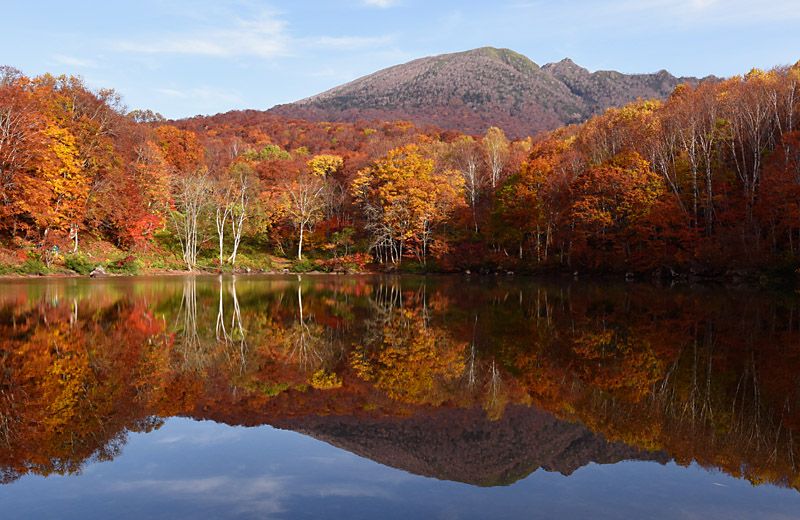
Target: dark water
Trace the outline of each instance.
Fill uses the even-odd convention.
[[[0,291],[0,518],[751,518],[800,519],[800,299],[793,294],[734,289],[538,282],[526,279],[408,278],[306,276],[300,281],[295,277],[161,278],[1,282]]]

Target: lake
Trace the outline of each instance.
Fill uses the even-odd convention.
[[[740,288],[546,281],[515,277],[307,276],[226,276],[0,280],[0,514],[2,518],[406,518],[800,519],[800,298],[794,293]]]

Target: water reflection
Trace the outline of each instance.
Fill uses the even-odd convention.
[[[172,416],[208,419],[233,425],[267,425],[298,431],[373,460],[417,474],[485,486],[510,484],[541,468],[567,475],[592,462],[604,464],[633,459],[686,466],[694,462],[752,482],[799,489],[797,431],[800,426],[800,307],[794,295],[715,289],[663,289],[639,285],[544,284],[531,281],[307,276],[279,278],[223,277],[45,281],[5,284],[0,297],[0,470],[7,484],[26,474],[75,474],[93,462],[117,458],[131,432],[151,432]]]

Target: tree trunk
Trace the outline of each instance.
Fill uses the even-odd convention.
[[[297,258],[298,260],[302,260],[302,250],[304,235],[304,222],[300,222],[300,229],[298,245],[298,249]]]
[[[73,226],[70,231],[71,231],[71,238],[75,239],[74,240],[74,243],[72,253],[77,253],[77,252],[79,248],[79,242],[78,231],[77,227]]]

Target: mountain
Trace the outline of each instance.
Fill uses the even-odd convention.
[[[613,71],[590,72],[567,59],[541,67],[525,56],[511,50],[485,47],[468,51],[422,58],[376,72],[309,98],[272,108],[270,112],[287,117],[317,121],[391,120],[399,119],[409,120],[419,125],[428,125],[475,134],[482,133],[490,126],[500,126],[512,137],[521,137],[568,124],[581,122],[611,106],[619,106],[640,98],[666,98],[678,84],[685,82],[698,83],[698,78],[676,77],[663,70],[653,74],[625,74]]]
[[[382,464],[424,476],[482,486],[508,485],[540,469],[568,475],[590,463],[611,464],[625,460],[647,460],[665,463],[670,458],[662,452],[650,452],[630,447],[622,443],[606,441],[601,435],[592,432],[583,425],[560,420],[549,413],[532,407],[510,406],[498,421],[489,420],[482,409],[443,409],[406,418],[357,418],[350,416],[309,416],[289,418],[271,422],[274,426],[299,432]]]

